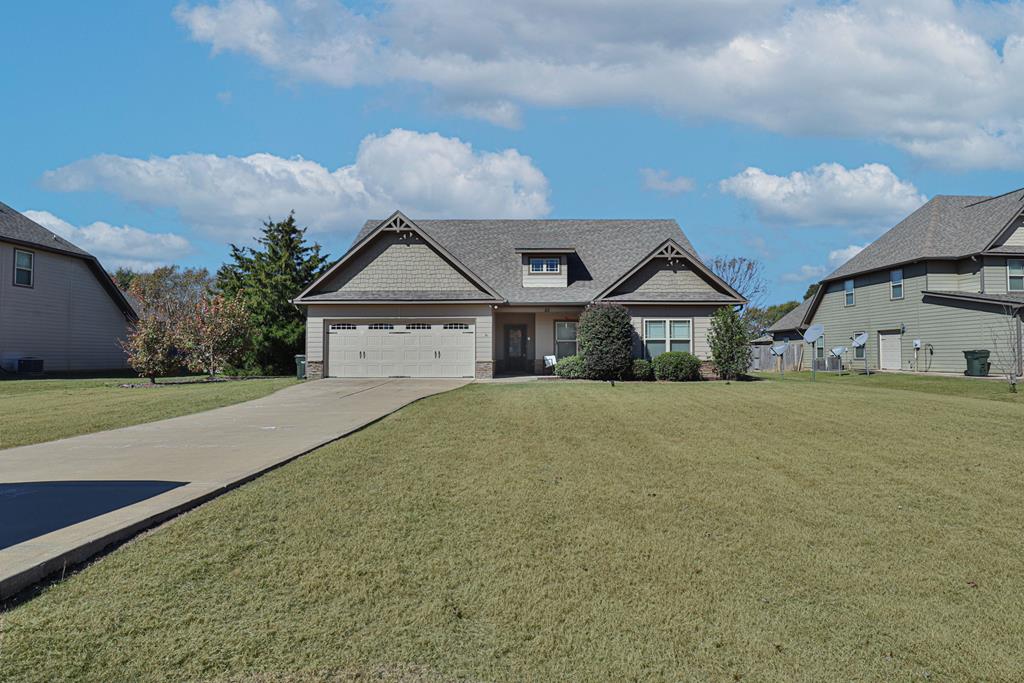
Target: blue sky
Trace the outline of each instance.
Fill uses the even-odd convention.
[[[1023,185],[1024,127],[1017,76],[1024,75],[1024,16],[1018,3],[873,2],[827,3],[758,0],[590,3],[585,14],[574,0],[491,3],[487,0],[399,0],[383,5],[322,0],[229,0],[185,3],[66,2],[58,8],[23,2],[5,8],[5,48],[0,55],[0,79],[7,104],[0,109],[3,150],[0,199],[96,253],[108,267],[173,262],[217,268],[231,241],[243,243],[257,232],[260,218],[292,210],[330,252],[339,256],[362,221],[399,208],[414,217],[670,217],[678,220],[702,256],[745,255],[765,262],[773,302],[798,297],[806,287],[934,194],[998,194]]]

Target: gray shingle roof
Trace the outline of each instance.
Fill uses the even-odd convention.
[[[939,195],[934,197],[823,280],[828,281],[926,259],[953,259],[967,257],[984,251],[988,245],[1024,207],[1024,190],[1016,190],[1004,195],[993,197]]]
[[[1009,304],[1015,306],[1020,306],[1024,305],[1024,293],[1015,293],[993,294],[943,290],[925,290],[922,296],[935,296],[946,298],[996,304]]]
[[[693,247],[675,220],[412,220],[468,268],[511,303],[588,303],[668,239],[672,239],[697,258]],[[517,247],[544,245],[575,248],[576,252],[568,260],[570,285],[566,288],[522,287],[522,265],[515,256]],[[380,224],[382,220],[370,220],[365,224],[354,243],[358,243]]]
[[[378,290],[374,291],[335,291],[309,295],[302,298],[308,301],[449,301],[493,301],[492,297],[486,293],[478,290],[457,292],[443,291],[412,290],[407,291]]]
[[[804,316],[814,297],[813,296],[806,299],[795,308],[780,319],[765,331],[772,333],[777,332],[784,332],[794,330],[802,331],[805,326],[803,322]]]
[[[55,250],[85,256],[91,255],[87,252],[30,219],[4,203],[0,202],[0,239],[6,239],[51,250]]]

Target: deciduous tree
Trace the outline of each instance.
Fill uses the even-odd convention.
[[[228,365],[237,362],[248,345],[251,336],[249,315],[242,296],[226,297],[220,294],[212,294],[198,299],[192,311],[176,325],[177,346],[184,355],[187,367],[194,372],[203,372],[212,377]]]

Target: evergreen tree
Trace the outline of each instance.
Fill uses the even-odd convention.
[[[217,288],[227,297],[241,296],[251,317],[253,340],[243,362],[246,369],[271,374],[288,374],[294,370],[294,356],[304,348],[305,318],[303,312],[289,302],[326,270],[328,258],[317,243],[307,244],[305,237],[306,229],[298,227],[292,212],[285,221],[266,221],[256,248],[231,246],[231,260],[217,271]]]

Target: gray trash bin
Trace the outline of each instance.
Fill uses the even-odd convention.
[[[296,370],[296,377],[301,380],[306,379],[306,356],[304,355],[300,354],[295,356]]]

